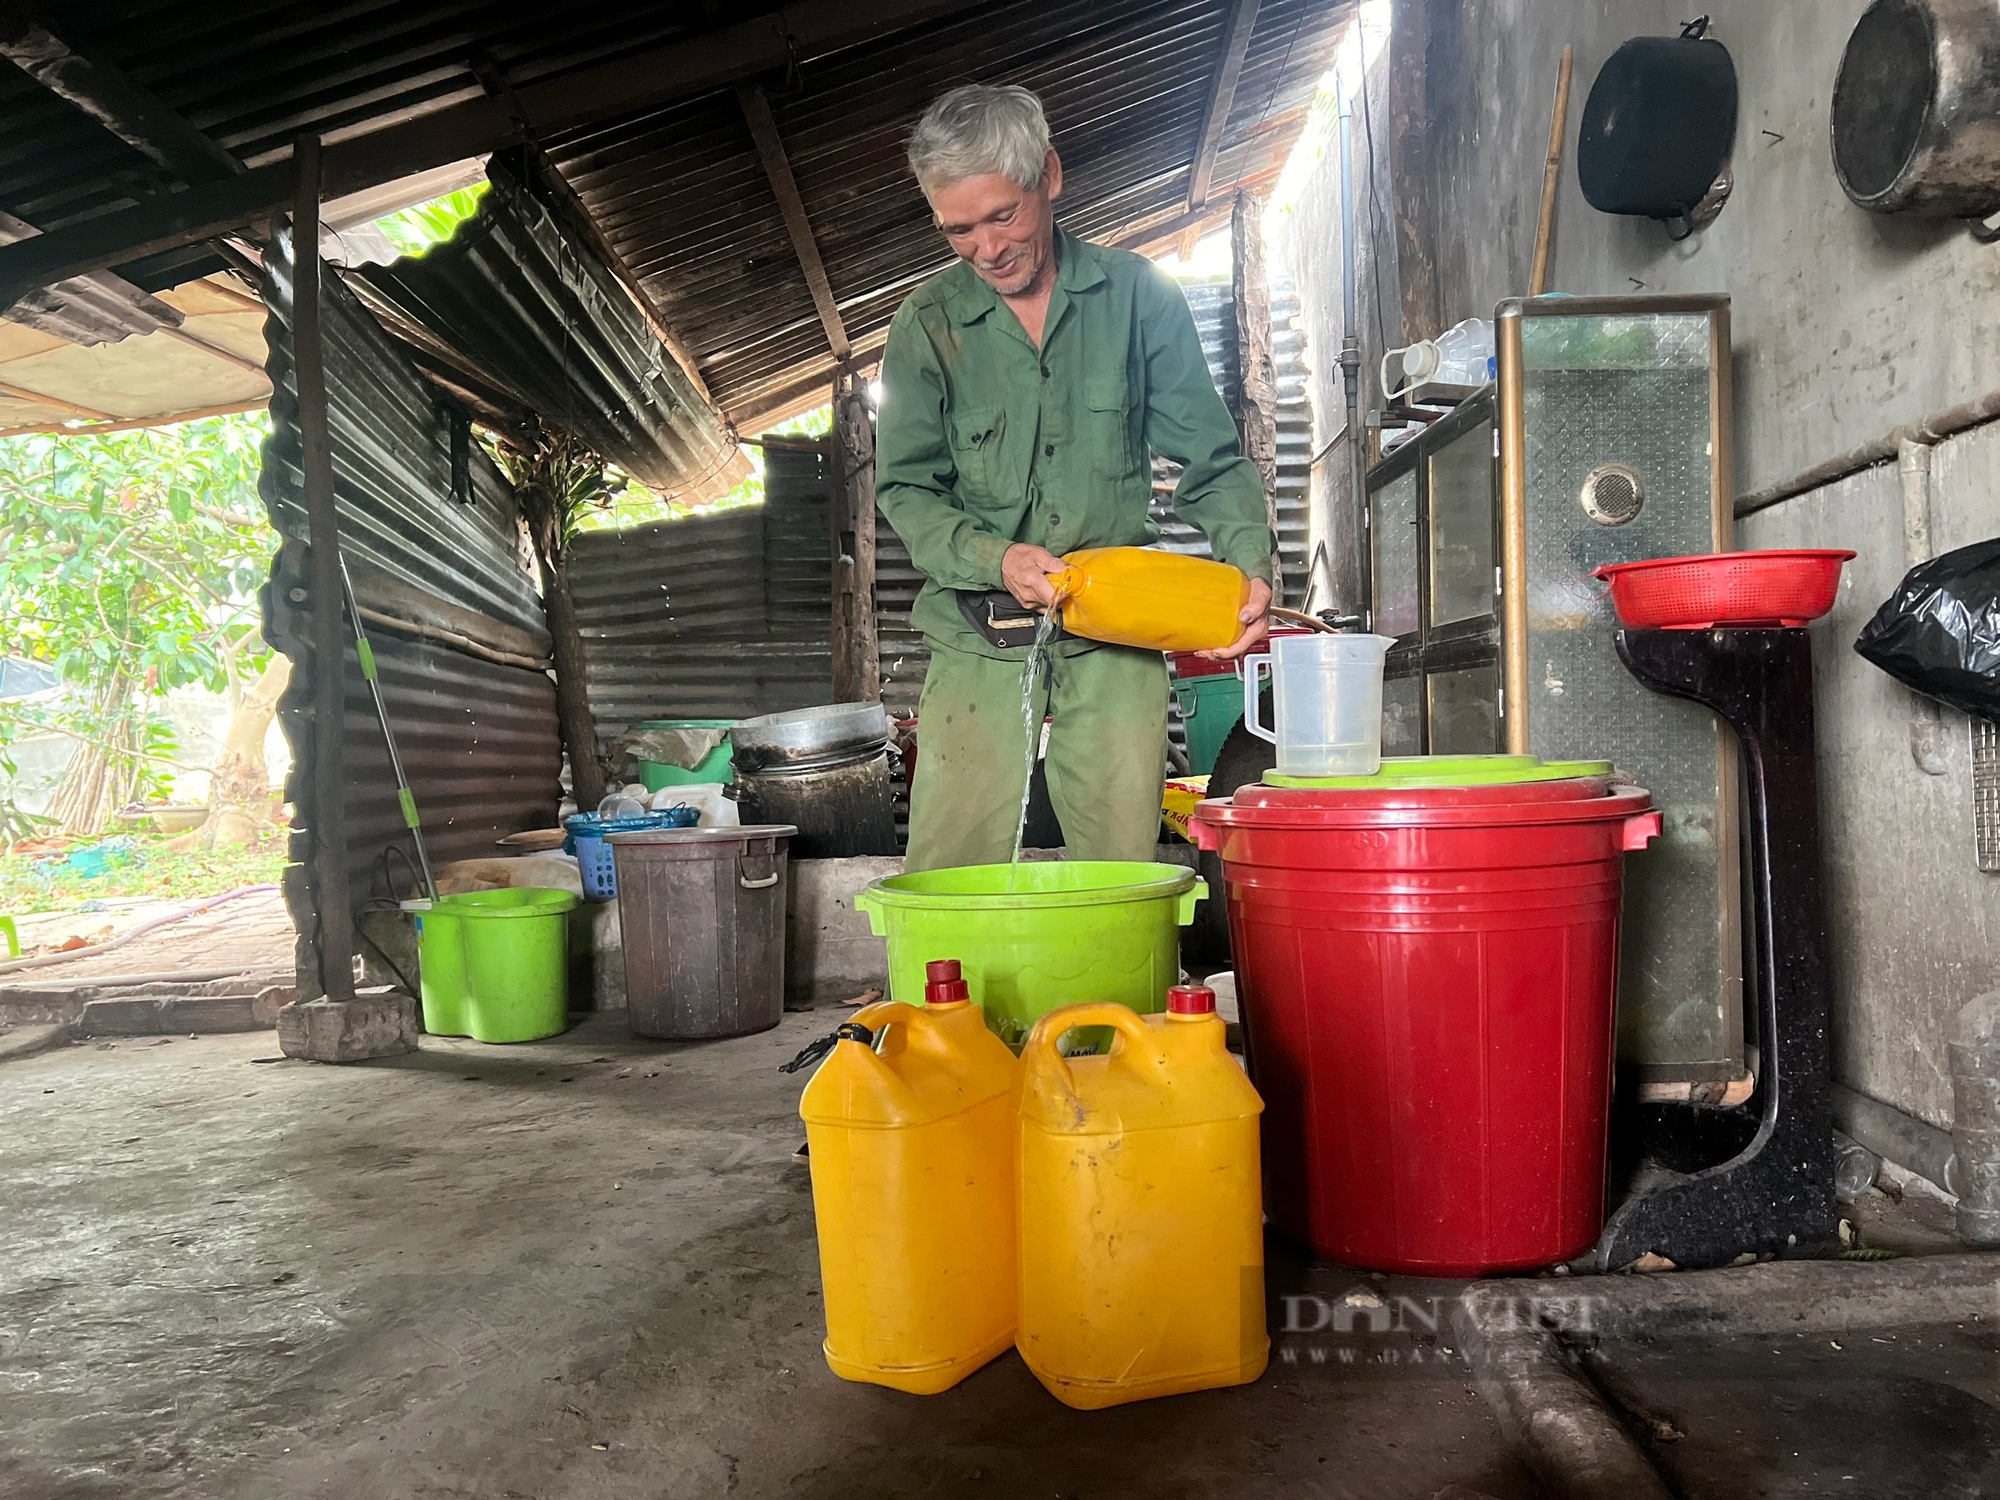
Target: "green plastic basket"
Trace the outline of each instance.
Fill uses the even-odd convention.
[[[921,1004],[927,962],[956,958],[990,1029],[1017,1050],[1037,1019],[1052,1009],[1071,1003],[1114,1001],[1145,1015],[1163,1009],[1166,990],[1179,981],[1179,928],[1192,921],[1196,902],[1208,893],[1193,871],[1177,865],[1138,862],[1037,861],[939,870],[877,879],[856,897],[855,909],[868,913],[874,932],[888,941],[890,999]]]
[[[511,888],[442,896],[435,905],[422,900],[404,904],[415,915],[419,945],[420,987],[425,1029],[436,1036],[466,1036],[490,1044],[529,1041],[561,1033],[567,1023],[568,914],[581,900],[570,891],[538,888]]]

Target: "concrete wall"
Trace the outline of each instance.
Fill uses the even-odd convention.
[[[1966,716],[1945,708],[1946,775],[1928,775],[1917,767],[1909,747],[1913,695],[1852,652],[1852,641],[1904,573],[1900,478],[1891,464],[1745,518],[1738,539],[1743,547],[1842,546],[1860,553],[1845,572],[1839,606],[1814,629],[1822,834],[1835,991],[1835,1076],[1859,1091],[1946,1128],[1953,1118],[1947,1045],[1954,1012],[1971,998],[2000,984],[2000,878],[1975,869],[1969,727]],[[1933,450],[1932,533],[1939,552],[2000,533],[2000,424],[1975,430]]]
[[[1335,442],[1345,428],[1345,389],[1338,358],[1345,334],[1342,301],[1342,226],[1337,121],[1331,110],[1316,111],[1298,150],[1313,158],[1293,203],[1281,204],[1266,225],[1276,245],[1278,261],[1297,289],[1313,429],[1309,550],[1309,607],[1351,609],[1359,606],[1360,569],[1354,554],[1350,467],[1345,441]],[[1339,68],[1346,89],[1354,100],[1353,157],[1357,170],[1354,198],[1358,309],[1362,330],[1361,412],[1381,405],[1379,369],[1383,347],[1401,344],[1401,304],[1391,198],[1388,51],[1377,32],[1369,47],[1364,126],[1357,38],[1351,27]],[[1373,144],[1373,194],[1366,171]]]
[[[1673,33],[1688,14],[1656,0],[1395,0],[1397,45],[1416,37],[1427,67],[1414,97],[1398,95],[1425,131],[1419,150],[1397,141],[1396,159],[1421,161],[1431,267],[1383,267],[1384,287],[1410,282],[1418,327],[1404,329],[1393,297],[1380,333],[1364,281],[1360,331],[1370,372],[1384,350],[1526,290],[1557,59],[1566,41],[1577,55],[1549,289],[1579,293],[1727,291],[1733,298],[1738,493],[1772,484],[1900,424],[2000,387],[2000,341],[1990,333],[2000,295],[2000,248],[1978,246],[1958,225],[1872,216],[1848,203],[1831,169],[1827,111],[1840,51],[1868,0],[1719,0],[1706,7],[1736,63],[1741,94],[1732,198],[1714,223],[1679,245],[1656,223],[1600,215],[1583,202],[1574,170],[1577,129],[1597,69],[1628,36]],[[1949,710],[1947,775],[1924,775],[1909,754],[1910,695],[1851,652],[1852,638],[1904,572],[1898,478],[1890,466],[1748,517],[1738,540],[1743,547],[1825,545],[1857,548],[1837,612],[1817,628],[1821,793],[1835,982],[1836,1074],[1853,1087],[1943,1127],[1952,1118],[1945,1041],[1954,1010],[2000,980],[1992,943],[2000,933],[2000,883],[1973,868],[1968,725]],[[1285,243],[1306,307],[1321,447],[1339,430],[1340,264],[1336,153],[1327,149],[1305,185]],[[1937,550],[2000,533],[2000,428],[1985,428],[1937,449],[1933,502]],[[1388,179],[1388,66],[1378,62],[1368,79],[1376,115],[1376,223],[1370,224],[1365,180],[1356,182],[1362,265],[1396,259],[1395,213],[1409,211],[1409,187]],[[1319,465],[1323,504],[1332,503],[1338,458]]]
[[[1450,228],[1435,239],[1439,310],[1446,325],[1468,315],[1490,317],[1497,300],[1526,291],[1556,68],[1564,42],[1575,47],[1575,75],[1549,289],[1584,294],[1726,291],[1733,297],[1739,492],[1760,489],[1904,421],[2000,387],[2000,342],[1989,335],[2000,282],[2000,253],[1975,243],[1958,224],[1871,215],[1848,202],[1831,169],[1828,114],[1832,86],[1845,41],[1868,0],[1718,0],[1703,7],[1736,62],[1740,95],[1732,198],[1714,223],[1678,245],[1653,221],[1602,215],[1583,202],[1574,168],[1577,132],[1590,86],[1608,55],[1631,35],[1673,35],[1689,12],[1658,0],[1509,0],[1430,0],[1427,53],[1435,67],[1421,103],[1432,130],[1437,222]]]

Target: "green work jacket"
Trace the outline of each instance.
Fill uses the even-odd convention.
[[[1023,652],[990,646],[962,616],[951,590],[1000,590],[1003,553],[1015,542],[1039,545],[1059,555],[1085,548],[1148,544],[1160,535],[1149,514],[1153,452],[1184,465],[1174,498],[1175,513],[1207,534],[1215,556],[1269,583],[1274,546],[1259,473],[1240,452],[1236,429],[1211,377],[1187,302],[1173,281],[1139,255],[1087,243],[1057,229],[1058,270],[1039,351],[1003,300],[964,261],[924,283],[903,303],[893,320],[883,361],[876,467],[878,504],[926,580],[913,607],[912,623],[934,644],[1006,659]]]

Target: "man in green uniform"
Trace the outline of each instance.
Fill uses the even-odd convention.
[[[1213,553],[1253,579],[1240,638],[1215,656],[1237,659],[1265,638],[1274,545],[1259,477],[1213,384],[1186,301],[1173,282],[1140,256],[1079,241],[1054,224],[1063,173],[1039,101],[1025,89],[968,85],[932,104],[909,141],[910,164],[960,264],[924,283],[897,311],[886,346],[876,463],[878,504],[926,578],[912,614],[932,653],[920,707],[920,752],[912,797],[909,870],[1007,861],[1013,849],[1028,772],[1028,725],[1050,720],[1045,762],[1050,795],[1072,858],[1148,860],[1157,842],[1166,747],[1167,679],[1162,654],[1067,638],[1056,642],[1030,712],[1022,708],[1023,646],[996,643],[989,595],[1002,591],[1021,607],[1046,610],[1062,552],[1150,542],[1151,453],[1183,464],[1174,509],[1208,536]]]

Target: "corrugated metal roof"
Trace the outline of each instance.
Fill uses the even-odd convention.
[[[397,346],[330,275],[322,299],[331,446],[342,542],[362,605],[407,619],[408,604],[370,587],[377,575],[543,645],[548,641],[539,600],[519,560],[516,504],[504,478],[476,443],[471,450],[470,504],[451,498],[451,417]],[[507,833],[554,823],[561,755],[552,678],[545,672],[504,665],[438,643],[370,626],[383,688],[435,863],[489,852]],[[302,828],[311,828],[315,802],[310,777],[312,666],[309,615],[291,603],[291,591],[308,587],[310,562],[303,502],[291,334],[292,284],[287,258],[278,253],[267,260],[272,427],[260,489],[281,540],[267,603],[266,634],[297,666],[280,716],[298,767],[286,789]],[[387,847],[408,844],[380,731],[352,649],[347,653],[343,745],[349,864],[356,898],[386,894],[378,872]]]
[[[615,531],[585,532],[575,543],[570,575],[587,654],[590,698],[601,742],[607,746],[635,721],[657,718],[739,718],[832,701],[830,630],[831,571],[827,479],[823,454],[772,448],[766,454],[766,500],[762,504]]]
[[[606,267],[556,221],[547,206],[498,161],[488,167],[492,188],[450,241],[389,266],[367,266],[351,274],[361,295],[436,337],[471,366],[471,378],[494,381],[520,407],[523,418],[535,416],[568,430],[646,484],[668,496],[702,495],[717,484],[732,485],[747,468],[728,432]]]
[[[949,259],[902,161],[903,139],[925,105],[943,89],[968,80],[1021,82],[1043,95],[1066,167],[1063,221],[1084,238],[1113,238],[1182,209],[1230,0],[1008,0],[805,62],[765,85],[843,319],[858,350],[873,350],[900,300]],[[242,0],[223,8],[180,0],[71,0],[53,26],[77,49],[121,68],[247,164],[276,160],[302,128],[341,139],[483,94],[480,75],[516,89],[725,24],[719,8],[552,0],[532,8],[464,0],[352,0],[334,8],[298,0]],[[820,401],[833,359],[733,92],[722,90],[544,141],[562,174],[686,345],[720,406],[745,429]],[[152,161],[12,67],[0,69],[0,206],[43,230],[124,205],[171,185]],[[1348,0],[1262,0],[1215,166],[1209,199],[1220,206],[1239,182],[1267,183],[1291,145],[1351,4]],[[216,267],[198,246],[133,263],[123,273],[141,288],[160,289]]]
[[[178,328],[184,320],[179,312],[112,272],[95,272],[31,292],[4,312],[6,319],[55,336],[75,345],[94,347],[167,328]],[[37,228],[9,214],[0,211],[0,245],[34,237]]]
[[[1061,218],[1074,233],[1097,239],[1182,208],[1227,5],[1223,0],[1155,0],[1151,3],[1068,0],[1000,6],[914,32],[811,70],[795,93],[772,97],[772,106],[845,326],[859,349],[878,343],[902,298],[951,259],[903,162],[903,142],[922,109],[943,89],[968,80],[1021,83],[1042,95],[1066,169]],[[776,411],[788,391],[809,402],[834,362],[736,100],[724,94],[706,96],[618,125],[575,132],[554,145],[551,154],[615,247],[692,350],[712,393],[735,418]],[[1238,180],[1266,180],[1278,169],[1325,69],[1344,9],[1318,0],[1266,0],[1259,15],[1216,168],[1213,200],[1221,203]]]

